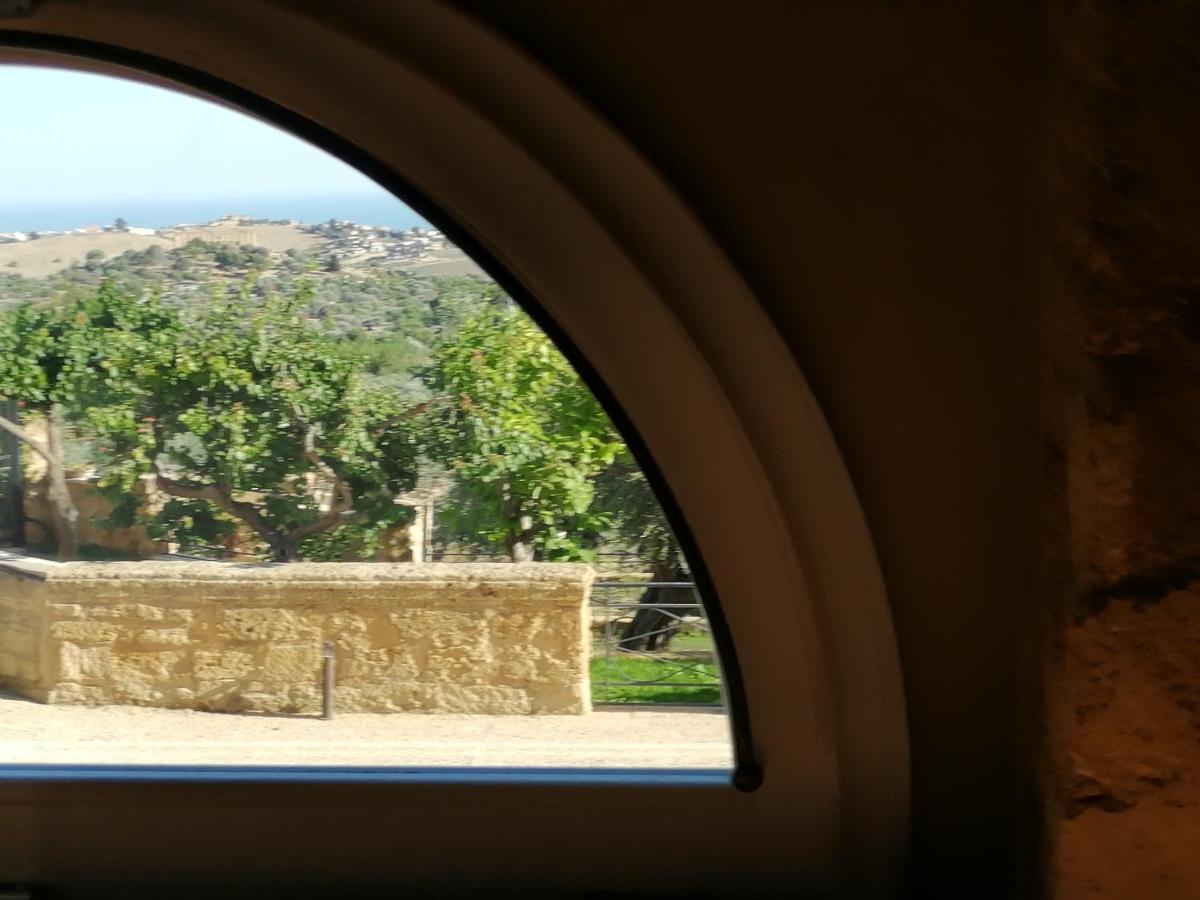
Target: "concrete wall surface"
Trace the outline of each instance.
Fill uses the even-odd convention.
[[[333,642],[336,662],[335,706],[338,711],[390,712],[407,711],[495,714],[584,713],[589,711],[587,602],[593,574],[588,566],[569,564],[460,564],[302,563],[283,565],[182,562],[53,563],[23,559],[0,561],[0,685],[45,703],[120,704],[233,712],[308,713],[320,710],[323,642]]]

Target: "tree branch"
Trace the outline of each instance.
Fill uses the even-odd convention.
[[[6,431],[28,445],[48,462],[56,461],[47,443],[37,439],[26,429],[4,417],[0,416],[0,429]]]
[[[350,486],[340,474],[320,457],[315,448],[315,442],[318,431],[317,427],[300,419],[300,411],[294,403],[293,408],[304,430],[303,445],[301,457],[325,477],[333,486],[334,497],[328,510],[315,521],[297,527],[288,532],[289,537],[295,541],[332,528],[341,520],[343,514],[351,510],[354,504],[353,492]]]
[[[156,486],[165,493],[176,498],[203,500],[210,502],[226,513],[243,521],[256,531],[273,549],[282,543],[283,534],[272,526],[261,514],[254,504],[234,499],[229,491],[216,484],[191,484],[178,481],[163,474],[155,467]]]
[[[427,402],[422,402],[397,415],[388,418],[375,427],[371,434],[372,439],[377,439],[383,435],[386,431],[394,425],[400,422],[413,417],[426,411],[429,405]]]

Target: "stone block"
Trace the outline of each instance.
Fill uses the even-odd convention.
[[[139,647],[186,646],[192,643],[192,636],[189,629],[180,627],[174,628],[151,628],[138,631],[133,638],[133,642]]]
[[[194,704],[196,709],[217,712],[241,712],[248,709],[246,701],[242,698],[240,684],[235,680],[230,679],[217,681],[199,680],[195,682]]]
[[[168,697],[169,692],[150,682],[133,679],[114,679],[108,689],[112,703],[159,707],[169,706]]]
[[[85,647],[65,640],[57,646],[58,677],[64,681],[75,682],[98,680],[109,677],[112,655],[112,648],[106,645],[90,646]]]
[[[19,657],[31,658],[35,655],[37,650],[38,636],[34,629],[21,626],[8,626],[0,630],[0,648]]]
[[[46,609],[50,619],[56,621],[72,620],[79,619],[84,617],[84,608],[82,604],[74,603],[48,603]]]
[[[526,691],[518,688],[491,685],[423,684],[413,688],[414,709],[427,712],[497,715],[527,715],[535,710]]]
[[[388,661],[384,670],[374,677],[390,682],[418,681],[427,667],[427,653],[422,653],[419,658],[411,649],[397,648],[388,654]]]
[[[109,669],[114,685],[123,687],[136,681],[139,685],[160,685],[174,681],[182,674],[181,665],[189,655],[184,651],[172,650],[171,651],[127,652],[111,655]]]
[[[490,648],[476,644],[469,644],[461,646],[433,649],[428,653],[422,674],[423,680],[433,683],[485,684],[490,681],[496,668]]]
[[[102,643],[115,641],[122,636],[122,629],[116,624],[109,622],[87,621],[59,621],[50,623],[49,628],[49,637],[80,643]]]
[[[176,626],[189,624],[193,621],[194,615],[192,610],[187,608],[178,608],[168,605],[171,601],[169,597],[162,597],[162,604],[148,602],[138,603],[119,602],[111,603],[90,603],[79,607],[84,617],[96,620],[124,620]],[[66,608],[67,604],[55,604]],[[55,616],[60,619],[67,616]]]
[[[521,684],[538,679],[538,669],[537,664],[534,660],[527,658],[520,658],[496,666],[496,678],[511,683]]]
[[[46,703],[53,703],[81,705],[104,705],[114,702],[114,697],[108,689],[100,686],[87,686],[71,683],[61,683],[46,691]]]
[[[578,682],[585,668],[583,659],[578,658],[572,659],[565,655],[543,653],[533,662],[537,673],[534,680],[548,684],[567,685],[574,685]]]
[[[230,680],[237,680],[243,678],[256,668],[256,657],[254,653],[242,650],[194,650],[192,669],[196,680],[215,683]]]
[[[225,640],[250,642],[319,640],[323,637],[320,622],[313,622],[311,616],[303,616],[295,611],[278,608],[242,608],[221,610],[216,633]]]
[[[267,648],[261,670],[261,677],[265,680],[283,683],[314,683],[320,680],[322,668],[322,654],[320,646],[309,643],[292,645],[274,644]]]
[[[532,712],[536,714],[567,714],[576,715],[591,712],[590,688],[587,680],[573,685],[531,684],[527,688]]]
[[[412,683],[396,681],[386,681],[377,683],[350,686],[340,684],[335,688],[334,703],[336,712],[352,713],[356,712],[389,713],[406,711],[414,708],[413,699],[414,687]]]

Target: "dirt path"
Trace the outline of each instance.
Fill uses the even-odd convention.
[[[585,716],[504,717],[496,716],[393,714],[346,714],[328,722],[313,718],[236,715],[129,707],[88,707],[48,706],[9,696],[0,696],[0,764],[40,763],[202,765],[207,764],[268,765],[349,765],[620,767],[730,767],[731,757],[726,718],[716,711],[634,711],[602,709]]]

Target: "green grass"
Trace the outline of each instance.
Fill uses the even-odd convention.
[[[714,646],[711,635],[701,630],[682,630],[671,639],[670,646],[671,651],[683,651],[704,650],[715,652]]]
[[[710,704],[718,704],[722,701],[719,688],[710,686],[642,685],[604,685],[599,682],[644,681],[662,679],[674,682],[706,682],[720,680],[715,663],[686,660],[691,670],[677,670],[670,661],[614,654],[612,658],[596,657],[591,660],[592,700],[598,703]]]

